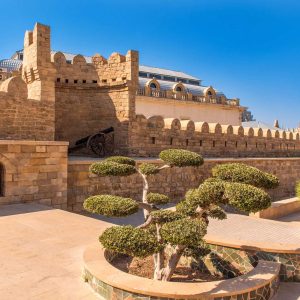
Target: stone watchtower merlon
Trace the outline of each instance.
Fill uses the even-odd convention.
[[[27,83],[28,93],[28,98],[30,99],[48,101],[55,101],[55,77],[56,71],[51,61],[50,36],[50,27],[42,24],[36,23],[34,27],[33,31],[26,31],[24,41],[24,54],[22,72],[23,80]]]

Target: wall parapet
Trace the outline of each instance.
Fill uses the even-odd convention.
[[[159,116],[153,116],[148,119],[142,115],[137,115],[136,119],[131,125],[131,154],[135,156],[157,156],[159,152],[167,148],[182,148],[197,152],[209,157],[247,157],[300,156],[300,146],[299,133],[280,130],[275,130],[247,127],[226,125],[222,125],[218,123],[196,122],[189,120],[181,120],[174,118],[163,118]],[[185,126],[188,121],[189,127]]]

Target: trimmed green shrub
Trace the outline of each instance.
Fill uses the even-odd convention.
[[[161,159],[165,162],[171,166],[183,167],[188,166],[199,166],[203,164],[203,160],[202,156],[194,152],[188,151],[189,150],[173,149],[169,149],[167,150],[163,150],[159,155],[160,159]]]
[[[138,211],[139,207],[137,202],[130,198],[125,198],[117,196],[111,195],[98,195],[96,196],[92,196],[86,199],[83,204],[84,209],[89,212],[112,217],[121,217],[130,215],[135,213]]]
[[[203,240],[198,243],[198,244],[191,246],[187,247],[184,251],[183,256],[188,257],[192,257],[197,260],[201,259],[207,255],[211,252],[211,250],[208,244]]]
[[[262,171],[256,168],[240,163],[230,163],[228,164],[220,164],[213,167],[212,172],[213,177],[219,178],[219,179],[227,181],[244,183],[253,185],[257,187],[269,189],[271,188],[275,188],[279,185],[279,181],[277,177],[271,174]]]
[[[196,210],[196,209],[198,205],[196,204],[187,203],[187,201],[185,200],[181,200],[176,206],[176,211],[185,216],[195,217],[197,215]]]
[[[207,208],[210,204],[215,203],[223,203],[224,183],[221,181],[205,181],[200,185],[198,189],[193,189],[189,190],[186,194],[186,199],[187,203],[192,205],[195,206],[196,204],[202,208]]]
[[[135,160],[131,158],[123,156],[112,156],[107,158],[106,157],[105,161],[110,161],[122,164],[130,165],[135,166],[136,164]]]
[[[128,176],[133,174],[137,172],[134,166],[126,164],[122,164],[111,161],[101,161],[103,162],[99,162],[93,163],[90,167],[90,172],[99,176]]]
[[[261,189],[251,185],[242,183],[232,183],[225,184],[224,198],[228,199],[228,203],[233,206],[242,211],[250,213],[251,212],[257,212],[264,209],[268,208],[271,204],[271,198],[266,192]]]
[[[186,218],[180,219],[175,221],[166,223],[162,226],[161,231],[162,238],[169,243],[174,246],[179,245],[192,246],[198,244],[201,239],[203,238],[207,231],[207,227],[206,223],[197,219],[191,219]]]
[[[139,166],[139,170],[140,170],[142,174],[147,175],[153,175],[158,173],[159,172],[159,168],[156,165],[148,163],[143,163]]]
[[[166,204],[170,202],[170,201],[169,197],[163,194],[157,193],[148,193],[147,195],[147,199],[148,203],[160,205]]]
[[[214,219],[217,219],[222,220],[227,218],[226,212],[219,206],[215,205],[214,205],[210,208],[209,208],[208,212],[208,216]]]
[[[179,213],[175,211],[167,210],[159,210],[157,211],[152,211],[150,214],[152,218],[153,222],[160,224],[170,222],[181,219],[184,217]]]
[[[299,200],[300,198],[300,181],[298,181],[296,185],[296,194],[298,198]]]
[[[153,254],[159,252],[162,246],[158,242],[155,236],[145,230],[138,228],[133,227],[129,225],[130,226],[114,226],[107,229],[102,234],[99,239],[103,246],[105,248],[112,251],[136,257],[146,257]]]

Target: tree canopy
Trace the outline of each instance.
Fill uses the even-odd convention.
[[[99,239],[105,248],[111,251],[139,257],[154,256],[155,269],[154,278],[161,280],[170,280],[181,255],[191,256],[198,258],[208,253],[209,249],[204,240],[210,218],[222,220],[226,218],[225,205],[230,205],[246,213],[255,212],[269,207],[272,199],[264,189],[274,188],[279,185],[278,177],[245,164],[235,163],[216,165],[212,170],[212,177],[207,179],[196,188],[187,191],[183,200],[177,204],[175,210],[167,210],[159,207],[172,201],[167,195],[149,192],[148,176],[153,176],[167,168],[176,167],[185,167],[189,166],[198,167],[203,164],[203,158],[198,154],[187,150],[169,149],[161,152],[159,156],[164,161],[165,165],[160,167],[155,164],[147,163],[137,164],[133,159],[121,156],[116,156],[108,158],[103,161],[92,164],[90,168],[91,172],[100,176],[128,176],[132,174],[140,174],[143,184],[142,201],[111,195],[101,195],[88,197],[84,203],[84,207],[87,211],[107,216],[120,217],[136,213],[139,208],[143,209],[145,219],[143,224],[137,227],[129,226],[114,226],[105,230]],[[169,257],[165,253],[167,245],[173,249],[173,254]]]

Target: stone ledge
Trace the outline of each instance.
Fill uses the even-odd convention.
[[[282,160],[287,161],[300,160],[300,157],[247,157],[235,158],[231,157],[227,158],[209,158],[203,157],[205,158],[205,162],[215,162],[213,161],[220,162],[224,161],[229,162],[234,162],[255,161],[278,161]],[[103,158],[91,157],[79,156],[69,156],[68,164],[72,165],[81,164],[91,164],[97,161],[105,159]],[[138,157],[131,157],[137,160],[137,162],[142,162],[159,163],[163,163],[160,159],[153,157],[154,158],[148,157],[150,158]]]
[[[0,140],[0,145],[53,145],[64,146],[68,146],[69,144],[69,142],[63,141],[43,141],[25,140]]]
[[[137,297],[155,297],[177,299],[222,299],[222,297],[230,297],[228,299],[236,299],[237,295],[243,295],[244,299],[250,299],[251,295],[261,294],[263,299],[270,299],[277,289],[279,280],[278,277],[280,264],[274,262],[260,261],[256,267],[247,274],[234,278],[225,280],[199,283],[165,282],[157,281],[128,274],[114,267],[106,260],[104,251],[99,244],[93,244],[86,249],[84,253],[84,274],[85,278],[96,291],[106,299],[115,299],[116,293],[124,295],[119,299],[133,299]]]
[[[286,199],[278,201],[272,203],[271,207],[254,214],[250,214],[251,217],[269,219],[276,219],[287,215],[292,213],[299,212],[300,210],[300,201],[297,196],[292,198]]]

